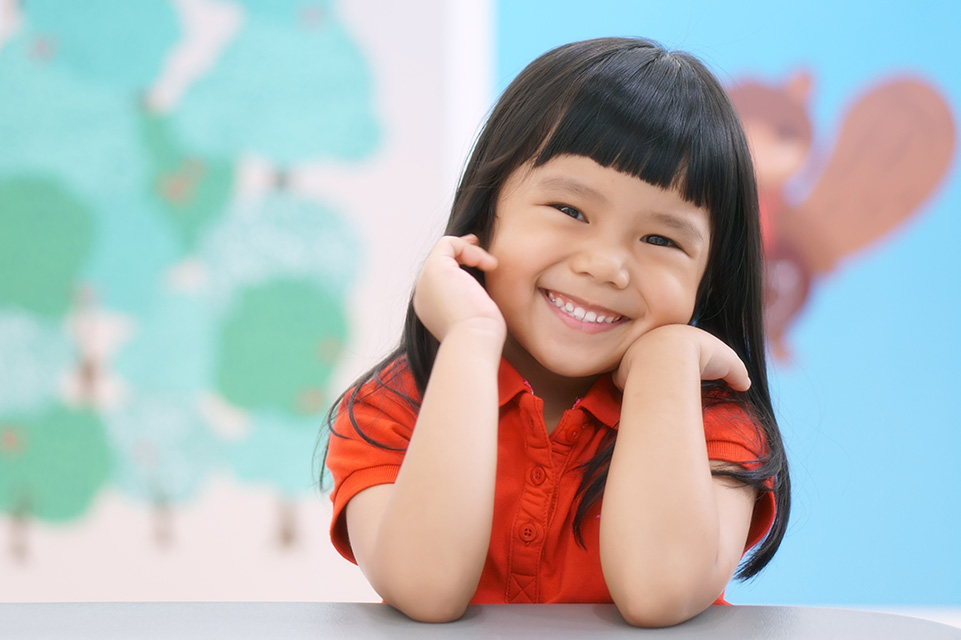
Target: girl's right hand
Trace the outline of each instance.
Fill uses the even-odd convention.
[[[413,299],[414,309],[419,319],[437,340],[442,342],[451,329],[457,326],[473,326],[480,330],[492,332],[503,341],[506,336],[506,325],[500,310],[479,282],[460,266],[477,268],[487,273],[497,267],[497,259],[479,246],[477,236],[470,234],[465,236],[444,236],[437,242],[425,262],[416,284]]]

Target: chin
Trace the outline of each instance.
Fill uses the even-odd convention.
[[[578,363],[576,356],[573,363],[571,358],[565,358],[563,362],[539,361],[542,366],[551,373],[557,376],[570,379],[578,379],[595,378],[603,374],[613,371],[614,367],[598,365],[594,366],[584,364],[582,359]]]

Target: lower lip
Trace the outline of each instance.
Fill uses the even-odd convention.
[[[581,332],[593,334],[611,330],[624,322],[624,319],[609,323],[586,322],[578,319],[566,313],[559,308],[554,303],[549,297],[546,291],[542,290],[541,292],[544,299],[551,310],[564,324],[573,329]]]

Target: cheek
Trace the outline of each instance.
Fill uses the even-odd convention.
[[[695,296],[690,296],[686,295],[677,299],[672,310],[672,321],[676,324],[685,324],[689,323],[693,315],[695,306]]]
[[[529,257],[536,254],[537,248],[528,242],[511,241],[511,236],[502,235],[491,244],[489,251],[498,261],[498,266],[494,270],[487,273],[485,279],[489,294],[494,297],[504,292],[518,291],[524,285],[531,286],[531,282],[536,278],[537,267]],[[518,238],[524,238],[520,234],[516,234]]]
[[[502,260],[499,256],[498,266],[495,270],[485,274],[485,287],[489,296],[502,311],[510,309],[512,300],[517,297],[513,287],[516,287],[516,278],[510,277],[514,273],[513,268],[509,261]]]
[[[687,324],[693,315],[697,299],[699,280],[692,277],[675,277],[663,282],[659,297],[662,303],[661,314],[665,323],[680,324]]]

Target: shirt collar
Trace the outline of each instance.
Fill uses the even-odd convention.
[[[577,401],[573,407],[585,410],[606,426],[616,429],[620,419],[620,411],[622,400],[622,393],[613,382],[610,374],[604,374],[597,379],[585,396]],[[502,358],[498,373],[499,406],[503,407],[517,396],[525,392],[534,393],[529,384],[506,359]]]

